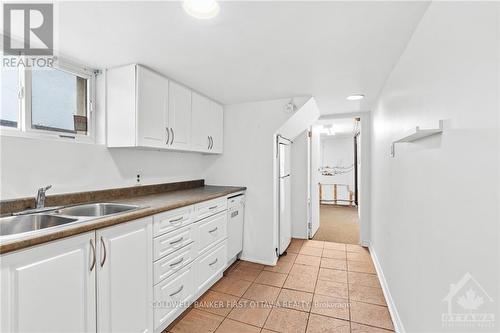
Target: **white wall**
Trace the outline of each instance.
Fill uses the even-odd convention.
[[[204,178],[206,157],[201,154],[131,149],[127,148],[113,149],[108,149],[104,144],[105,113],[104,108],[104,78],[100,77],[97,89],[97,103],[96,107],[97,129],[96,138],[97,144],[88,144],[46,139],[46,140],[0,136],[0,196],[1,200],[30,196],[34,196],[38,187],[50,184],[54,185],[48,194],[55,194],[79,191],[131,186],[136,184],[136,174],[141,173],[141,184],[148,184],[196,179]]]
[[[280,99],[278,100],[239,104],[226,106],[224,112],[224,154],[220,156],[212,156],[208,157],[206,181],[211,184],[247,186],[245,217],[244,245],[242,257],[252,261],[264,263],[273,265],[276,261],[276,226],[274,222],[274,172],[275,150],[275,133],[291,115],[284,112],[284,106],[290,99]]]
[[[418,26],[405,51],[387,81],[373,115],[372,157],[373,163],[372,220],[372,247],[378,258],[398,314],[406,332],[443,332],[441,314],[447,311],[446,303],[442,301],[449,291],[450,284],[457,282],[469,271],[497,303],[492,305],[486,300],[479,312],[496,311],[497,328],[480,330],[498,332],[499,277],[499,149],[499,4],[495,2],[432,2]],[[395,158],[389,158],[390,143],[406,130],[417,125],[427,126],[436,125],[439,119],[446,119],[444,133],[415,143],[397,145]],[[460,329],[455,327],[455,331],[477,331],[472,328]],[[460,305],[454,304],[456,312],[460,312]]]
[[[308,131],[305,131],[295,138],[291,147],[291,197],[292,237],[305,239],[308,235],[307,224],[308,170],[308,164],[309,162],[307,157],[308,143],[307,137]]]

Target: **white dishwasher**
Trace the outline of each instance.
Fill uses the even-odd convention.
[[[228,202],[227,205],[228,209],[227,213],[228,215],[227,222],[228,244],[228,251],[227,255],[228,261],[228,265],[233,263],[237,258],[238,254],[242,252],[243,246],[243,230],[244,218],[245,194],[240,194],[228,198]]]

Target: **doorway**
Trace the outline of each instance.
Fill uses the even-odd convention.
[[[313,133],[311,143],[311,185],[312,191],[316,191],[319,204],[319,212],[318,225],[311,228],[310,233],[310,238],[317,240],[351,244],[360,244],[359,200],[360,194],[359,188],[361,164],[361,120],[358,116],[333,119],[321,120],[313,128]]]

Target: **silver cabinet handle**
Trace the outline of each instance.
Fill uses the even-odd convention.
[[[167,145],[169,144],[170,134],[169,129],[170,128],[166,127],[166,131],[167,135],[166,143]]]
[[[90,267],[90,271],[92,271],[94,269],[96,262],[96,253],[94,244],[92,239],[90,239],[90,245],[92,252],[92,263]]]
[[[213,149],[213,138],[214,137],[210,136],[211,146],[210,144],[210,149]]]
[[[183,219],[183,216],[180,217],[176,219],[170,220],[169,223],[172,223],[180,221]]]
[[[171,245],[181,242],[183,239],[183,237],[180,237],[180,238],[174,241],[170,242]]]
[[[218,207],[216,204],[215,206],[213,206],[209,207],[209,211],[210,210],[214,209]]]
[[[218,262],[218,258],[217,258],[211,263],[209,263],[209,266],[211,266]]]
[[[102,260],[101,261],[100,265],[102,268],[106,260],[107,253],[105,243],[102,236],[101,237],[100,239],[103,250],[104,256]]]
[[[214,232],[218,230],[218,227],[213,228],[215,229],[209,230],[209,234],[210,233]]]
[[[211,149],[210,148],[211,143],[210,136],[206,137],[208,138],[208,145],[207,149]]]
[[[182,291],[184,286],[182,285],[178,290],[174,292],[169,295],[170,297],[174,296]]]
[[[175,133],[173,128],[171,128],[172,136],[170,144],[171,146],[173,144],[175,136]]]
[[[170,266],[172,267],[177,265],[183,262],[184,261],[184,257],[181,258],[181,259],[174,263],[171,263]]]

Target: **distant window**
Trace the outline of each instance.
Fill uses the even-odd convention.
[[[35,129],[73,133],[77,133],[86,134],[88,118],[87,111],[88,98],[87,94],[88,88],[88,84],[87,79],[56,69],[32,70],[31,91],[31,127]]]
[[[1,88],[0,97],[1,102],[0,113],[0,126],[14,127],[14,128],[18,127],[19,117],[19,100],[18,96],[19,88],[19,73],[17,70],[4,68],[1,70],[0,83]]]

